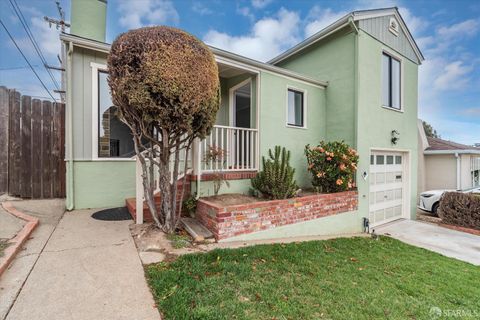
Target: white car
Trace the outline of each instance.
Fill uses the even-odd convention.
[[[418,208],[424,211],[431,212],[436,216],[439,205],[441,197],[445,192],[456,192],[454,191],[465,193],[473,193],[480,194],[480,186],[463,190],[437,190],[427,191],[420,194],[419,204]]]

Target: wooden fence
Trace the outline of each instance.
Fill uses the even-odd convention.
[[[36,199],[45,198],[65,198],[65,172],[64,151],[65,137],[64,133],[65,113],[65,104],[36,99],[0,86],[0,193],[5,192],[13,196]]]

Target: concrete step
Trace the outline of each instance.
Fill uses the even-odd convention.
[[[213,239],[214,237],[213,233],[201,224],[198,220],[191,218],[184,217],[186,218],[181,218],[181,221],[184,226],[186,231],[193,237],[194,241],[198,242],[207,240],[208,239]]]

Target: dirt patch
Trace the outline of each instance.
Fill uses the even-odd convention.
[[[220,206],[228,206],[246,204],[263,201],[267,200],[265,199],[259,198],[247,195],[241,194],[237,194],[233,193],[235,194],[224,194],[215,196],[203,197],[201,199],[208,201]]]
[[[269,201],[270,199],[256,197],[248,195],[242,194],[235,193],[231,194],[225,194],[214,196],[204,197],[200,198],[202,199],[215,204],[219,206],[229,206],[247,204],[258,202]],[[313,195],[321,193],[316,192],[313,190],[301,190],[295,197],[301,197]]]

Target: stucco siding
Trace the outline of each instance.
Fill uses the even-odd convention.
[[[328,87],[326,90],[326,114],[327,118],[326,123],[326,138],[330,140],[343,140],[354,147],[355,140],[355,35],[348,27],[337,34],[326,39],[279,63],[278,66],[311,76],[319,79],[328,81]]]
[[[456,159],[454,155],[425,155],[426,190],[447,189],[456,189],[457,187]]]
[[[407,192],[410,196],[410,216],[414,219],[416,210],[418,153],[417,117],[418,66],[408,59],[402,58],[403,86],[403,111],[397,111],[383,108],[381,100],[382,94],[381,71],[382,54],[384,50],[395,52],[392,48],[387,47],[360,29],[358,41],[358,64],[359,68],[358,95],[358,117],[357,146],[360,156],[359,166],[357,176],[360,201],[358,210],[362,213],[368,212],[369,200],[369,177],[365,181],[361,176],[363,172],[369,172],[369,158],[371,149],[384,149],[404,151],[409,155],[409,184]],[[399,139],[396,145],[392,144],[391,139],[393,129],[399,133]]]
[[[269,149],[273,149],[277,144],[291,151],[291,156],[290,163],[296,169],[295,177],[300,187],[310,187],[310,176],[306,169],[307,165],[304,150],[306,144],[316,144],[321,140],[326,138],[326,111],[325,90],[320,88],[296,81],[291,80],[265,72],[261,73],[260,98],[260,156],[267,156]],[[287,90],[288,86],[296,88],[305,91],[306,103],[306,128],[294,128],[286,126],[287,120]]]
[[[74,164],[74,204],[76,209],[89,208],[119,207],[125,205],[125,199],[131,197],[135,197],[135,161],[76,161]]]
[[[390,18],[395,16],[391,15],[392,16],[385,16],[361,20],[358,22],[359,28],[363,30],[384,44],[390,47],[399,52],[404,56],[416,63],[420,63],[407,37],[401,28],[400,28],[397,36],[390,31],[389,30],[389,26]]]

